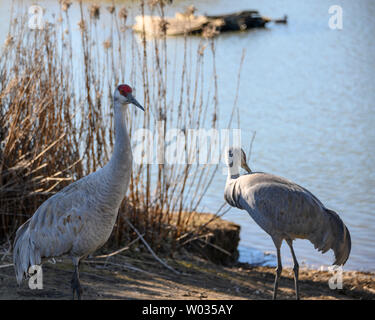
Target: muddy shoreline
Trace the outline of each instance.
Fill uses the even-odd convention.
[[[81,264],[81,280],[84,291],[83,300],[101,299],[160,299],[189,300],[193,299],[212,300],[238,299],[263,300],[271,299],[274,279],[274,268],[266,267],[254,267],[245,263],[236,263],[231,266],[222,266],[188,253],[171,259],[163,259],[180,274],[175,274],[156,261],[151,255],[143,253],[137,255],[121,254],[105,259],[89,259]],[[70,281],[72,274],[72,266],[69,259],[58,259],[55,264],[47,263],[43,265],[43,290],[30,290],[26,280],[19,288],[16,283],[13,267],[5,265],[12,263],[10,257],[0,262],[0,300],[46,299],[69,300],[71,296]],[[343,271],[343,289],[331,290],[328,283],[333,274],[326,271],[320,271],[303,268],[300,271],[300,283],[301,299],[322,300],[375,299],[375,274],[356,271]],[[279,299],[294,299],[294,290],[293,271],[289,268],[284,268],[279,286]]]

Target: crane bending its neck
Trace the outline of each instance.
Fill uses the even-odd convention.
[[[227,178],[228,180],[233,179],[237,179],[240,175],[240,168],[239,166],[232,163],[233,164],[228,164],[228,176]]]
[[[244,168],[248,173],[252,172],[246,162],[246,155],[242,148],[229,148],[227,151],[226,160],[228,168],[228,180],[235,179],[237,179],[240,175],[240,167]]]
[[[228,176],[227,178],[228,180],[233,179],[237,179],[240,175],[240,163],[239,154],[238,156],[232,153],[231,153],[229,157],[227,159],[228,172]]]

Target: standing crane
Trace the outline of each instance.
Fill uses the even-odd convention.
[[[106,243],[114,227],[120,205],[126,193],[129,183],[132,165],[132,151],[125,120],[127,105],[133,104],[144,111],[144,109],[133,96],[131,87],[123,84],[117,87],[114,94],[115,142],[114,151],[109,162],[103,167],[83,178],[67,186],[44,202],[30,219],[20,226],[17,231],[14,243],[14,254],[13,258],[17,281],[19,285],[31,266],[40,265],[44,259],[67,255],[71,257],[74,267],[73,277],[71,283],[74,300],[75,292],[80,300],[83,291],[79,279],[79,262]]]
[[[310,240],[314,247],[323,253],[330,249],[334,250],[335,258],[334,265],[344,265],[349,256],[351,248],[351,239],[349,231],[336,212],[328,209],[308,190],[290,181],[275,175],[259,172],[252,172],[246,162],[246,155],[242,149],[230,147],[225,155],[228,167],[228,175],[224,193],[224,197],[228,204],[247,211],[258,225],[271,236],[277,251],[277,264],[273,295],[273,299],[276,299],[279,279],[282,271],[280,248],[284,239],[290,248],[294,264],[294,278],[296,299],[299,299],[298,275],[299,271],[299,265],[294,252],[292,242],[297,238]],[[240,176],[239,171],[240,166],[247,171],[247,175]]]

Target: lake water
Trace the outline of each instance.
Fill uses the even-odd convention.
[[[254,130],[256,134],[249,166],[255,171],[263,171],[283,176],[309,189],[329,208],[339,213],[351,232],[352,242],[352,252],[344,269],[375,270],[375,251],[372,245],[375,241],[375,80],[375,2],[370,0],[346,1],[335,0],[334,4],[343,7],[343,30],[331,30],[328,25],[330,3],[324,0],[305,1],[291,0],[236,1],[234,7],[233,2],[222,0],[205,0],[194,3],[200,13],[219,14],[248,9],[256,9],[263,15],[275,18],[288,14],[288,25],[269,25],[266,29],[237,33],[222,34],[217,38],[216,57],[221,122],[227,124],[232,107],[236,89],[237,72],[243,49],[246,53],[241,74],[238,102],[241,116],[242,142],[247,151]],[[232,209],[223,217],[241,225],[240,260],[275,265],[275,249],[271,238],[243,211]],[[330,265],[333,261],[333,254],[329,252],[323,255],[315,250],[308,240],[296,240],[294,247],[301,265],[317,268]],[[220,168],[202,204],[201,211],[215,212],[223,201],[223,191],[226,177]],[[0,0],[1,7],[0,20],[1,30],[7,30],[10,1]],[[192,2],[176,1],[167,10],[168,15],[172,15]],[[288,246],[284,244],[282,248],[283,265],[292,265]],[[56,1],[31,1],[40,4],[50,12],[56,9]],[[132,16],[138,14],[135,2],[126,2]],[[0,41],[4,41],[5,31],[1,33]]]

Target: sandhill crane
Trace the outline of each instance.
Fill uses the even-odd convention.
[[[228,204],[247,211],[259,226],[271,236],[277,251],[277,264],[273,295],[273,299],[276,299],[279,279],[282,269],[280,250],[283,239],[289,244],[294,263],[294,278],[296,299],[299,299],[298,275],[299,267],[293,248],[292,242],[297,238],[310,240],[318,250],[324,253],[330,249],[334,250],[335,258],[334,265],[344,265],[348,258],[351,248],[351,240],[349,231],[338,215],[333,211],[326,208],[311,192],[296,184],[283,178],[270,174],[259,172],[252,172],[246,162],[246,155],[242,149],[230,147],[226,153],[226,160],[228,167],[228,175],[224,193],[224,197]],[[239,166],[248,171],[247,175],[239,176]]]
[[[126,193],[130,179],[132,163],[132,154],[130,140],[127,130],[125,117],[128,104],[133,104],[145,111],[133,96],[131,87],[123,84],[118,86],[114,93],[115,142],[114,151],[109,162],[103,167],[83,178],[69,185],[48,199],[40,206],[32,217],[21,226],[17,231],[14,243],[14,254],[13,258],[17,282],[20,284],[24,276],[28,274],[29,267],[42,264],[42,259],[67,255],[71,257],[74,265],[74,271],[71,284],[74,298],[77,292],[77,298],[81,300],[82,290],[79,279],[79,265],[80,261],[99,248],[107,241],[114,227],[120,205]]]

